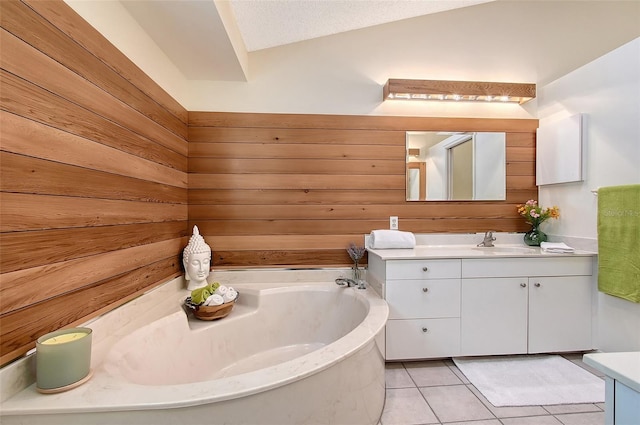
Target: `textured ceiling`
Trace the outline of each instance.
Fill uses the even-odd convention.
[[[246,47],[249,52],[371,26],[487,2],[493,0],[229,0]]]
[[[270,72],[287,62],[290,69],[303,69],[321,55],[327,62],[340,61],[341,54],[359,58],[358,67],[369,67],[370,73],[384,68],[384,78],[427,74],[435,79],[458,79],[486,81],[513,81],[547,83],[640,35],[640,1],[487,0],[119,0],[120,10],[124,9],[183,75],[189,81],[252,82],[264,81]],[[105,0],[65,0],[101,10]],[[294,62],[292,52],[305,63]],[[390,58],[388,62],[381,62],[382,53]],[[323,45],[323,51],[309,52]],[[298,72],[294,79],[306,73]]]
[[[395,21],[493,1],[489,0],[120,0],[121,4],[189,80],[247,81],[246,55],[250,52]]]

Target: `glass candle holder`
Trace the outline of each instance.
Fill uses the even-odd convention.
[[[71,328],[52,332],[44,335],[37,339],[36,346],[36,374],[37,390],[44,393],[64,391],[75,387],[83,383],[90,378],[92,332],[91,328]]]

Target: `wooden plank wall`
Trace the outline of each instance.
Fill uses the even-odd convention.
[[[258,114],[197,112],[189,112],[189,226],[197,224],[214,251],[213,267],[287,266],[292,268],[351,264],[345,249],[351,241],[362,244],[364,235],[375,229],[388,228],[390,215],[398,216],[401,230],[423,233],[446,232],[523,231],[528,228],[516,212],[516,205],[537,196],[535,181],[535,132],[538,120],[422,118],[404,117]],[[507,132],[507,200],[498,202],[406,202],[405,197],[405,134],[407,130],[503,131]]]
[[[0,267],[0,363],[4,364],[26,352],[38,337],[50,331],[77,324],[126,302],[144,291],[181,273],[180,252],[187,239],[187,111],[182,107],[62,1],[1,0],[1,83],[0,200]]]
[[[390,214],[399,216],[401,229],[416,232],[524,231],[527,227],[515,212],[515,205],[535,196],[535,120],[450,119],[434,118],[188,112],[62,1],[2,0],[0,4],[1,85],[0,120],[0,364],[5,364],[33,347],[36,338],[47,332],[80,323],[124,303],[148,289],[182,273],[180,255],[192,227],[196,223],[214,250],[214,267],[290,266],[297,267],[349,265],[345,247],[373,229],[387,227]],[[507,131],[507,200],[503,202],[441,202],[419,203],[405,201],[405,134],[407,130]]]

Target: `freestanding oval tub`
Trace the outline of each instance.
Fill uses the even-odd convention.
[[[39,397],[29,405],[29,388],[3,404],[3,423],[48,424],[89,423],[98,424],[289,424],[377,424],[381,416],[385,394],[382,332],[388,315],[387,304],[371,289],[344,288],[331,283],[322,284],[274,285],[235,285],[241,295],[231,314],[223,319],[209,322],[197,320],[177,303],[173,311],[119,338],[106,352],[89,382],[69,392]]]

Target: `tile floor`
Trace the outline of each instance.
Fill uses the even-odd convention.
[[[604,425],[604,403],[543,406],[509,407],[493,407],[466,378],[450,359],[417,362],[387,363],[386,370],[386,398],[384,410],[380,421],[380,425],[424,425],[429,424],[468,425]],[[581,362],[582,354],[569,354],[564,357],[602,378],[602,374]]]

